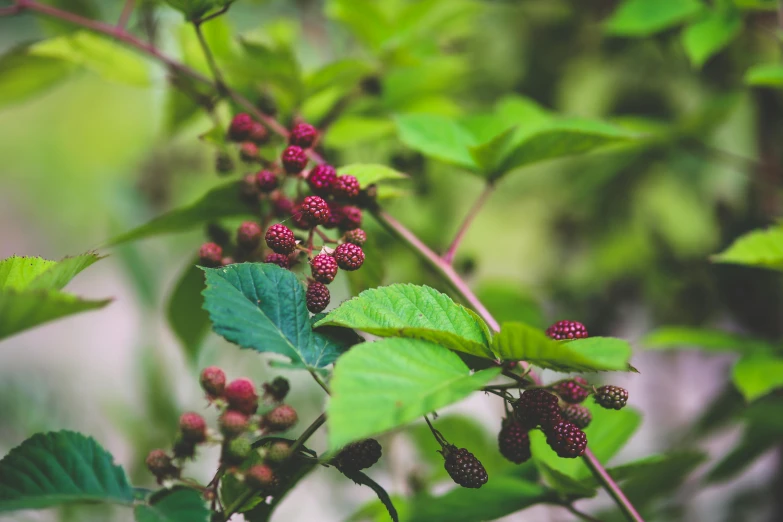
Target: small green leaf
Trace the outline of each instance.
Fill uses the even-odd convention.
[[[760,64],[753,66],[745,73],[744,82],[748,85],[755,86],[783,88],[783,64],[777,63],[770,63],[768,64]]]
[[[30,53],[30,47],[15,48],[0,57],[0,108],[18,103],[43,93],[62,82],[69,77],[75,68],[72,63],[61,59],[39,56]]]
[[[400,139],[405,145],[430,157],[446,162],[473,169],[478,167],[468,150],[477,144],[473,135],[455,121],[444,116],[424,114],[409,114],[396,117],[397,127]]]
[[[497,357],[507,361],[523,360],[540,367],[566,372],[611,371],[630,371],[629,362],[631,351],[630,345],[626,341],[614,338],[594,337],[569,341],[552,341],[542,331],[521,323],[510,322],[502,324],[501,331],[493,338],[492,349]]]
[[[338,169],[338,174],[343,175],[351,175],[357,178],[362,188],[385,181],[390,181],[407,180],[408,176],[391,168],[381,164],[349,164]]]
[[[733,6],[729,4],[724,8],[718,8],[708,11],[702,19],[689,25],[682,33],[683,44],[691,62],[695,67],[699,68],[711,57],[729,44],[738,36],[742,29],[742,18]]]
[[[605,27],[607,33],[620,36],[645,37],[675,26],[681,24],[699,13],[705,6],[698,0],[625,0],[615,11],[607,21]]]
[[[752,401],[765,395],[778,388],[783,387],[783,358],[766,355],[751,355],[741,358],[734,366],[732,372],[732,380],[747,401]]]
[[[201,495],[197,490],[181,487],[168,490],[162,490],[152,495],[148,504],[135,506],[135,522],[208,522],[210,513]]]
[[[648,334],[642,341],[647,349],[660,350],[693,348],[719,352],[726,351],[740,353],[770,353],[776,350],[775,346],[765,341],[723,331],[684,327],[662,327]]]
[[[428,340],[458,351],[489,358],[493,357],[489,347],[488,328],[481,318],[466,308],[453,302],[448,296],[429,287],[409,284],[396,284],[365,291],[358,296],[343,303],[319,322],[316,326],[333,325],[356,329],[384,337],[407,337]]]
[[[484,386],[500,372],[499,367],[473,374],[457,355],[444,348],[426,341],[397,338],[359,344],[352,348],[336,363],[331,384],[332,395],[327,406],[330,448],[336,450],[353,441],[382,433],[417,419],[426,414],[467,397],[472,392]]]
[[[61,505],[83,503],[109,503],[131,505],[133,501],[133,492],[121,467],[114,464],[113,457],[93,439],[68,430],[34,435],[12,450],[0,462],[0,513],[28,509],[42,509]]]
[[[469,148],[469,152],[483,174],[490,178],[497,178],[503,173],[498,170],[506,159],[512,148],[517,129],[512,127],[499,134],[488,141],[476,146]]]
[[[202,292],[205,286],[203,271],[196,266],[196,260],[190,260],[186,266],[169,297],[167,308],[167,317],[169,324],[177,337],[183,345],[187,359],[192,363],[196,362],[200,347],[210,328],[209,315],[202,306],[203,301]]]
[[[728,263],[762,267],[779,270],[783,270],[783,228],[773,227],[765,230],[756,230],[748,233],[738,238],[724,251],[711,257],[712,262]]]
[[[399,522],[397,511],[389,495],[384,488],[371,479],[365,474],[360,471],[345,469],[341,469],[340,472],[357,484],[361,485],[365,485],[369,487],[375,492],[379,499],[385,507],[389,516],[393,522]]]

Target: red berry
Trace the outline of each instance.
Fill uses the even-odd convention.
[[[326,201],[319,196],[309,196],[305,197],[301,206],[301,210],[304,215],[311,222],[315,224],[322,225],[329,221],[330,215],[330,211]]]
[[[547,438],[547,442],[554,451],[562,458],[575,458],[583,455],[587,445],[587,439],[586,435],[579,427],[572,423],[567,421],[562,420],[544,429]]]
[[[237,231],[237,244],[241,247],[247,250],[254,250],[260,243],[262,232],[260,225],[253,221],[246,221],[240,225]]]
[[[284,431],[294,426],[298,420],[298,416],[294,408],[286,404],[282,404],[265,414],[263,421],[264,426],[270,430],[275,431]]]
[[[586,327],[581,323],[574,321],[562,320],[553,324],[546,330],[546,334],[551,338],[557,340],[562,340],[584,338],[588,338],[588,333]]]
[[[223,254],[223,251],[221,247],[215,243],[211,242],[202,245],[199,250],[199,262],[202,266],[214,268],[215,267],[221,266],[221,262]]]
[[[221,433],[228,438],[232,438],[240,435],[247,430],[249,422],[247,416],[237,411],[227,410],[220,417],[218,421],[219,423]]]
[[[202,370],[200,377],[200,383],[202,388],[210,398],[216,398],[222,396],[225,390],[226,378],[224,371],[222,369],[215,366],[210,366]]]
[[[316,281],[310,283],[307,288],[306,297],[306,305],[308,310],[313,313],[318,313],[324,310],[328,305],[330,301],[330,292],[326,285]]]
[[[200,443],[206,441],[206,423],[203,417],[197,413],[187,412],[180,417],[179,424],[181,434],[184,441],[195,443]]]
[[[282,218],[286,218],[290,217],[293,212],[295,206],[293,201],[283,196],[280,196],[273,199],[273,207],[275,216]]]
[[[304,230],[308,230],[314,227],[315,223],[310,220],[309,214],[305,213],[301,204],[298,204],[294,209],[292,213],[291,219],[291,223],[295,228]]]
[[[366,233],[360,228],[357,228],[352,230],[347,231],[344,235],[344,239],[346,242],[354,244],[359,246],[363,246],[367,239]]]
[[[312,125],[305,123],[299,123],[292,129],[289,135],[289,144],[298,146],[305,149],[311,147],[314,143],[318,135],[318,131]]]
[[[246,415],[251,415],[256,412],[258,405],[258,397],[256,393],[255,386],[252,381],[246,378],[240,378],[229,383],[225,390],[225,397],[228,403],[229,409],[237,411]]]
[[[360,192],[360,184],[356,177],[349,175],[341,175],[343,176],[338,176],[332,187],[332,192],[335,197],[341,199],[351,199],[357,197]]]
[[[531,458],[530,440],[528,430],[525,429],[521,422],[512,418],[504,419],[502,428],[498,435],[499,452],[508,460],[517,464],[521,464]]]
[[[571,404],[577,404],[583,402],[586,397],[590,394],[587,381],[583,378],[578,376],[573,378],[559,383],[553,386],[552,388],[560,397],[564,401]]]
[[[561,416],[558,404],[558,400],[556,396],[542,389],[530,389],[523,392],[520,398],[515,404],[515,413],[517,418],[525,429],[531,429],[539,425],[545,427],[561,420]]]
[[[349,271],[353,271],[359,269],[363,264],[365,257],[364,253],[361,247],[352,243],[342,243],[335,249],[334,256],[338,266],[343,269]]]
[[[266,232],[265,239],[268,246],[275,252],[279,254],[289,254],[295,250],[296,246],[296,241],[293,232],[286,226],[278,223],[271,226]]]
[[[285,269],[289,269],[291,267],[291,263],[289,258],[287,255],[275,253],[269,253],[265,258],[264,263],[270,263],[275,264]]]
[[[164,480],[170,478],[175,478],[179,476],[179,470],[173,464],[171,457],[162,449],[155,449],[150,452],[146,458],[145,462],[149,470],[156,478],[159,484]]]
[[[272,172],[268,170],[261,170],[255,174],[255,181],[256,185],[261,192],[268,193],[277,188],[279,183],[277,176]]]
[[[269,491],[267,490],[274,489],[277,484],[277,479],[272,469],[266,465],[254,465],[245,474],[245,483],[252,489]]]
[[[262,145],[268,141],[269,137],[269,133],[265,126],[258,122],[254,122],[248,134],[247,139],[258,145]]]
[[[315,256],[310,263],[312,275],[315,280],[322,283],[327,284],[331,283],[334,279],[338,270],[338,265],[336,260],[332,256],[325,254],[320,254]]]
[[[259,151],[258,147],[255,143],[251,142],[243,142],[240,147],[240,156],[243,161],[248,162],[253,162],[257,160],[259,155]]]
[[[340,222],[340,228],[344,230],[352,230],[361,226],[362,220],[362,212],[357,206],[344,206],[341,210],[342,218]]]
[[[245,113],[240,113],[235,115],[230,124],[228,135],[230,140],[238,142],[243,141],[249,137],[255,123],[251,116]]]
[[[333,185],[337,179],[336,171],[332,166],[325,164],[315,166],[311,169],[307,179],[307,182],[310,188],[315,194],[323,196],[330,194]]]
[[[292,145],[287,147],[282,154],[281,159],[284,169],[290,174],[298,174],[306,167],[308,160],[306,153],[300,146]]]

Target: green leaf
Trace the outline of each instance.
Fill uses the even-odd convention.
[[[89,252],[78,256],[64,258],[57,262],[36,257],[24,257],[12,256],[0,261],[0,291],[8,289],[19,290],[39,290],[52,289],[57,290],[61,289],[80,272],[102,258],[97,254]]]
[[[253,210],[240,202],[239,197],[239,189],[240,183],[236,181],[213,188],[197,201],[187,206],[170,211],[135,229],[110,240],[107,245],[111,246],[163,234],[183,232],[200,227],[209,222],[224,218],[251,215]]]
[[[399,518],[396,510],[389,495],[384,488],[371,479],[365,474],[360,471],[344,469],[341,469],[340,472],[357,484],[361,485],[365,485],[371,488],[376,494],[385,507],[389,515],[393,522],[399,522]]]
[[[626,0],[620,5],[606,22],[605,29],[607,33],[620,36],[645,37],[675,26],[684,22],[701,12],[704,7],[700,0]]]
[[[682,41],[687,54],[691,62],[695,67],[699,68],[711,57],[725,47],[738,36],[742,29],[742,18],[732,4],[725,4],[726,7],[710,10],[702,19],[689,25],[682,33]]]
[[[726,351],[740,353],[770,353],[776,350],[775,346],[765,341],[723,331],[684,327],[663,327],[655,330],[643,338],[642,343],[647,349],[660,350],[693,348],[719,352]]]
[[[408,176],[389,167],[379,164],[349,164],[338,169],[338,174],[343,175],[351,175],[357,178],[362,188],[385,181],[407,180]]]
[[[302,284],[293,273],[270,263],[242,263],[214,269],[203,269],[206,273],[206,288],[203,293],[205,298],[204,307],[209,313],[215,332],[243,348],[253,349],[261,353],[272,352],[281,354],[310,368],[321,368],[333,363],[345,348],[330,338],[312,331],[306,306],[305,290]]]
[[[402,142],[409,147],[422,153],[427,156],[446,162],[473,169],[478,167],[468,150],[477,144],[473,135],[455,121],[444,116],[424,114],[408,114],[397,116],[396,121],[399,136]]]
[[[394,122],[386,118],[371,118],[362,116],[350,115],[341,116],[330,128],[323,138],[326,146],[332,148],[345,148],[352,147],[369,142],[376,142],[384,138],[394,135],[395,131],[395,126]]]
[[[630,371],[629,362],[631,352],[630,346],[626,341],[614,338],[594,337],[569,341],[552,341],[542,331],[522,323],[511,322],[502,324],[501,331],[493,338],[492,349],[497,357],[507,361],[523,360],[540,367],[565,372],[609,371]]]
[[[340,60],[330,63],[311,73],[305,78],[305,85],[309,95],[337,85],[351,87],[359,83],[362,78],[373,72],[373,66],[366,61],[349,58]]]
[[[330,449],[336,450],[353,441],[379,434],[412,421],[426,414],[460,400],[485,385],[500,373],[498,367],[473,374],[455,353],[432,343],[420,340],[394,338],[356,345],[341,358],[335,366],[331,384],[332,394],[327,407]]]
[[[517,130],[516,128],[512,127],[499,134],[488,141],[476,146],[469,148],[470,154],[481,171],[489,178],[497,178],[503,173],[499,171],[511,150]]]
[[[732,370],[732,380],[747,401],[751,401],[759,398],[778,388],[783,387],[783,358],[766,355],[751,355],[742,358],[735,364]]]
[[[407,337],[428,340],[458,351],[489,358],[493,357],[489,347],[488,328],[481,318],[466,308],[453,302],[449,297],[430,287],[407,284],[396,284],[365,291],[358,296],[341,304],[315,326],[331,325],[347,327],[384,337]]]
[[[167,308],[167,317],[169,324],[177,337],[183,345],[187,358],[191,363],[195,363],[199,353],[199,349],[210,328],[209,315],[202,306],[203,301],[202,292],[205,286],[203,271],[196,266],[196,260],[191,260],[186,266],[169,297]]]
[[[42,509],[60,505],[80,503],[109,503],[131,505],[133,501],[133,492],[121,467],[114,464],[113,457],[93,439],[78,433],[67,431],[60,431],[34,435],[12,450],[0,462],[0,512],[28,509]]]
[[[152,495],[149,501],[149,505],[138,505],[135,509],[135,522],[208,522],[210,513],[207,508],[202,497],[197,490],[180,487],[169,490],[162,490]]]
[[[598,485],[594,485],[590,483],[586,484],[571,477],[551,467],[541,460],[536,460],[535,463],[540,472],[542,477],[547,484],[556,490],[565,498],[572,496],[585,498],[595,496]],[[614,476],[612,477],[617,480]]]
[[[384,43],[393,33],[393,26],[380,6],[372,0],[332,0],[327,3],[326,12],[329,17],[342,23],[350,29],[353,36],[374,51],[380,50]]]
[[[783,64],[775,63],[761,64],[753,66],[745,73],[744,81],[747,85],[769,87],[783,87]]]
[[[0,58],[0,108],[21,102],[45,92],[68,78],[74,69],[73,64],[62,59],[32,55],[29,47],[13,49]]]
[[[232,3],[235,0],[165,0],[166,3],[183,14],[188,21],[196,20],[202,17],[209,12],[223,7]]]
[[[724,251],[711,257],[712,262],[729,263],[761,267],[779,270],[783,270],[783,228],[773,227],[768,229],[752,231],[738,238]]]

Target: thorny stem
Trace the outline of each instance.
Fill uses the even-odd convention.
[[[442,257],[442,261],[448,265],[452,264],[455,254],[472,222],[494,190],[494,185],[488,182],[481,193],[468,212],[460,226],[455,237],[447,250]]]
[[[119,19],[117,23],[117,28],[124,29],[127,25],[128,21],[134,9],[135,5],[135,0],[126,0],[122,11]]]

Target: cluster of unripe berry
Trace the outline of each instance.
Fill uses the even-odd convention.
[[[349,175],[338,175],[334,167],[326,164],[319,164],[306,171],[309,159],[308,152],[317,142],[319,132],[309,124],[299,122],[290,131],[287,145],[277,162],[267,162],[262,170],[246,175],[241,182],[240,198],[260,210],[260,221],[244,221],[236,231],[234,246],[228,233],[212,227],[212,241],[202,245],[199,251],[199,263],[204,266],[215,267],[246,261],[262,261],[275,264],[286,269],[294,269],[305,257],[310,267],[311,276],[307,278],[307,307],[313,314],[323,311],[330,302],[330,292],[326,285],[333,281],[339,269],[350,271],[360,269],[366,257],[362,248],[368,237],[361,228],[363,207],[372,202],[374,187],[362,188],[356,177]],[[246,147],[257,126],[263,126],[242,112],[234,117],[227,136]],[[339,237],[330,237],[328,230],[339,230]],[[273,220],[279,220],[264,231],[265,224]],[[288,195],[292,187],[297,195],[293,198]],[[305,185],[309,190],[309,196],[303,193]],[[263,163],[256,149],[256,158]]]

